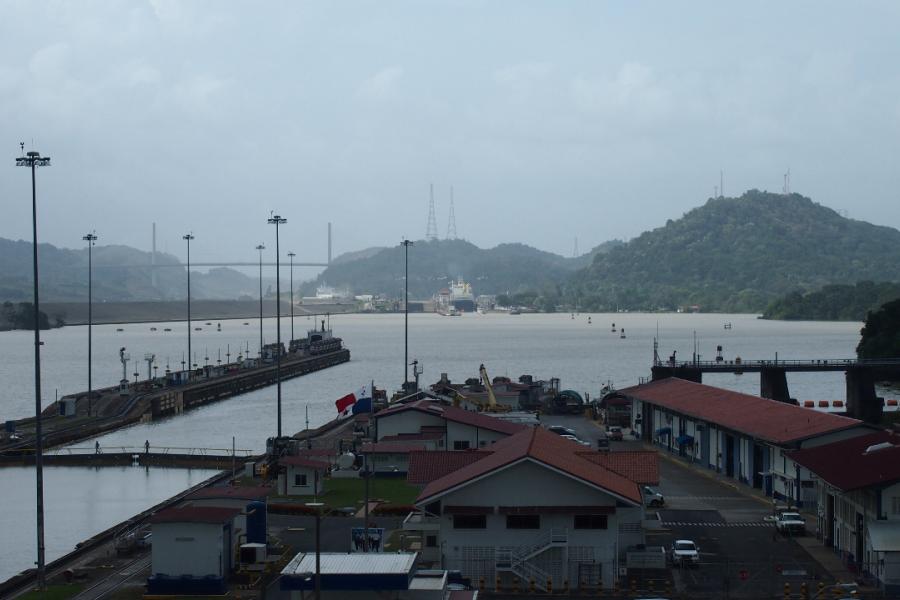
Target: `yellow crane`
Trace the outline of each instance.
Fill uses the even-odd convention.
[[[488,394],[488,403],[487,407],[482,409],[487,412],[507,412],[511,410],[510,406],[498,404],[493,390],[492,385],[484,364],[480,364],[479,370],[482,380],[482,382]]]

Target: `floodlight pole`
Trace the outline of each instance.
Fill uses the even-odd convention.
[[[277,395],[277,438],[282,437],[282,400],[281,377],[281,367],[282,351],[280,331],[280,257],[279,231],[280,225],[287,224],[287,219],[277,215],[272,215],[267,222],[275,225],[276,233],[276,341],[277,345],[276,350],[276,373]]]
[[[92,413],[92,248],[98,238],[95,232],[91,232],[81,238],[88,243],[89,268],[88,273],[88,371],[88,406],[87,413],[89,418]]]
[[[50,166],[50,157],[40,157],[40,152],[30,151],[15,160],[17,166],[30,167],[32,184],[33,266],[34,328],[35,409],[35,437],[36,509],[37,563],[39,590],[44,591],[46,587],[44,527],[42,434],[40,357],[40,328],[37,225],[36,196],[36,166]],[[21,146],[24,153],[24,142]]]
[[[402,244],[405,249],[405,279],[404,316],[404,396],[407,392],[408,386],[408,302],[409,298],[408,285],[408,248],[414,244],[409,240],[403,240]]]
[[[259,295],[260,299],[259,303],[260,305],[259,328],[259,354],[260,364],[261,364],[263,353],[263,300],[262,277],[262,252],[266,247],[262,244],[258,244],[255,248],[259,253]]]
[[[293,289],[293,258],[297,255],[292,252],[288,252],[288,256],[290,260],[290,304],[291,326],[291,341],[295,340],[294,333],[294,312]]]
[[[189,371],[188,380],[190,380],[190,375],[193,371],[194,367],[192,360],[191,341],[191,296],[190,273],[190,244],[194,237],[192,233],[188,233],[182,237],[187,242],[187,318],[188,340],[188,357]]]

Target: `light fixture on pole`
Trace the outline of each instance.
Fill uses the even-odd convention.
[[[290,298],[291,330],[291,341],[295,340],[294,333],[294,311],[293,288],[293,258],[297,255],[292,252],[288,252],[288,256],[290,260]]]
[[[92,413],[92,397],[93,393],[92,388],[92,249],[95,243],[98,238],[95,232],[91,232],[81,238],[88,243],[88,255],[89,259],[88,278],[88,376],[88,407],[87,412],[89,418]]]
[[[262,252],[265,248],[264,244],[258,244],[255,248],[259,253],[259,295],[260,299],[259,332],[259,355],[260,361],[262,361],[263,353],[263,300],[262,277]]]
[[[32,190],[33,259],[34,347],[35,391],[35,443],[36,503],[37,565],[39,590],[44,591],[46,586],[44,532],[42,430],[40,359],[40,329],[38,256],[36,193],[36,167],[50,166],[50,157],[41,157],[39,152],[31,151],[24,153],[24,143],[20,143],[23,155],[16,159],[16,165],[31,168]]]
[[[408,248],[414,244],[409,240],[403,240],[402,244],[405,248],[405,279],[404,316],[404,394],[406,394],[408,389],[408,302],[409,298],[408,283]]]
[[[277,438],[282,437],[282,414],[281,366],[282,348],[281,344],[280,327],[280,250],[279,231],[280,225],[287,224],[287,219],[277,215],[273,215],[267,220],[268,224],[275,224],[276,234],[276,376],[277,398]]]
[[[192,359],[191,342],[191,306],[190,263],[190,244],[194,237],[192,233],[187,233],[183,237],[187,244],[187,320],[188,342],[188,350],[189,372],[192,373],[195,366]],[[188,380],[190,379],[190,375],[188,375]]]

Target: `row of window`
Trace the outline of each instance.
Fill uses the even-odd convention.
[[[602,514],[573,515],[573,529],[607,529],[607,515]],[[487,515],[453,515],[453,529],[487,529]],[[506,515],[506,529],[540,529],[540,515]]]

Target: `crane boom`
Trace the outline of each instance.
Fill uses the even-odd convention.
[[[484,364],[481,364],[479,368],[480,374],[482,378],[484,387],[485,387],[488,394],[488,402],[490,410],[493,411],[497,409],[497,401],[487,372]]]

